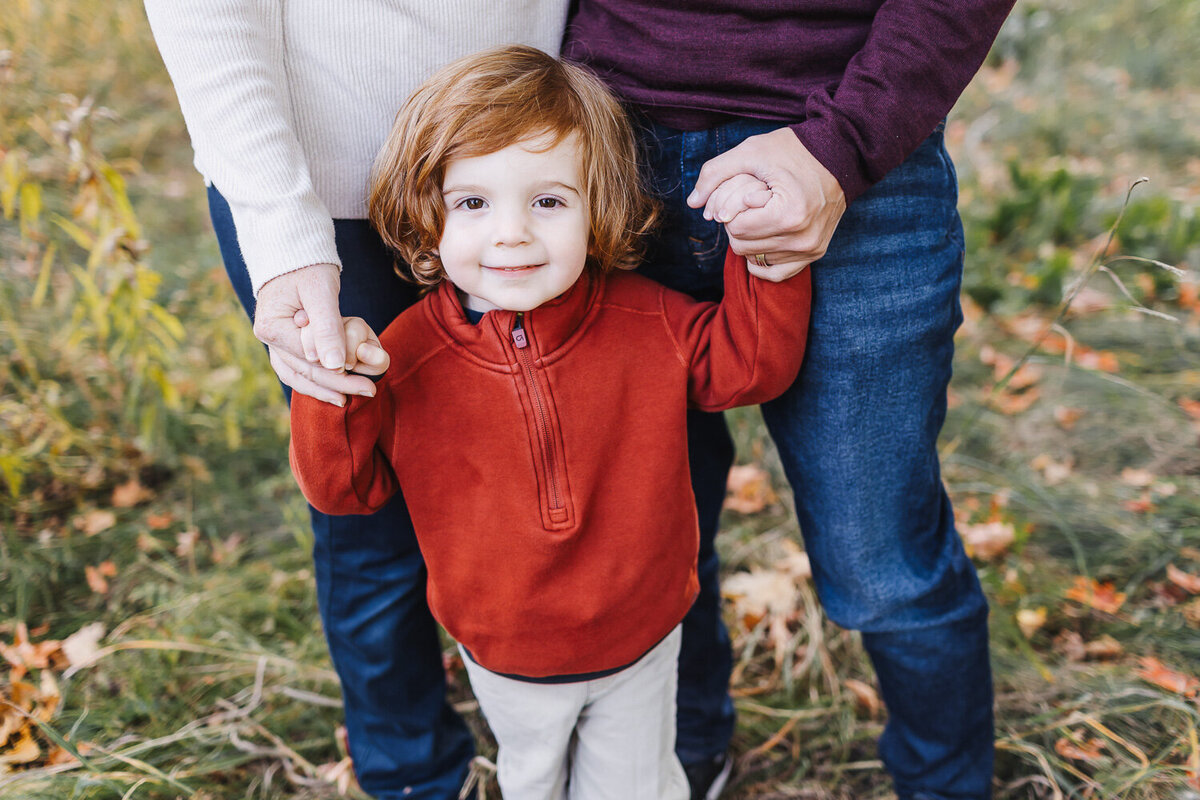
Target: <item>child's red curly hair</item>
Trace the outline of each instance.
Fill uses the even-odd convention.
[[[404,259],[417,283],[435,286],[445,276],[437,251],[446,218],[442,187],[447,164],[455,159],[487,155],[519,142],[548,134],[547,150],[572,133],[578,136],[584,194],[590,221],[588,268],[603,271],[637,266],[643,237],[657,221],[657,205],[645,191],[639,174],[636,142],[627,115],[606,87],[593,74],[527,46],[506,46],[459,59],[435,73],[404,103],[373,166],[369,192],[369,219],[387,245]]]

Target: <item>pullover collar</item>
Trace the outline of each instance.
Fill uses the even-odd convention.
[[[545,360],[570,343],[584,330],[596,308],[605,283],[604,277],[593,276],[586,269],[574,285],[561,295],[530,311],[521,312],[499,309],[487,312],[477,324],[472,324],[467,318],[453,285],[444,279],[429,297],[426,308],[431,320],[449,341],[481,360],[495,366],[507,368],[515,362],[513,331],[520,315],[526,338],[536,357]]]

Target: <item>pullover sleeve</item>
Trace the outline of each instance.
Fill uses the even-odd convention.
[[[291,408],[291,437],[289,455],[291,467],[305,497],[312,506],[323,513],[336,515],[373,513],[386,504],[398,488],[398,482],[387,455],[388,443],[394,440],[394,414],[391,394],[386,378],[377,384],[377,395],[373,398],[354,396],[341,408],[298,393],[293,394]]]
[[[286,83],[281,3],[276,0],[145,0],[145,7],[156,41],[175,88],[196,156],[197,165],[229,203],[255,295],[264,283],[279,275],[321,262],[342,266],[336,250],[332,217],[314,191],[304,153],[294,130]]]
[[[850,203],[910,155],[950,110],[984,60],[1015,0],[885,0],[876,14],[865,44],[850,60],[837,89],[814,91],[807,99],[805,121],[792,127],[803,144],[837,179]]]
[[[806,344],[811,304],[811,270],[807,269],[780,284],[755,278],[748,272],[745,259],[728,250],[724,268],[725,298],[719,303],[699,303],[682,294],[664,289],[662,294],[664,316],[681,358],[689,368],[688,402],[692,407],[706,411],[718,411],[745,405],[759,404],[775,398],[790,386],[798,374]]]

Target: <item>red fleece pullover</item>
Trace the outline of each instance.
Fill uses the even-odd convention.
[[[699,302],[630,272],[583,278],[561,296],[529,312],[491,311],[475,326],[466,319],[452,284],[445,282],[394,321],[380,338],[392,361],[373,398],[352,397],[344,409],[295,393],[291,409],[293,470],[307,499],[330,515],[375,512],[402,486],[428,570],[428,602],[435,617],[487,670],[535,678],[605,671],[636,661],[683,619],[697,592],[698,525],[687,465],[686,409],[714,411],[772,400],[794,381],[805,349],[811,294],[809,271],[778,285],[749,276],[743,259],[730,254],[725,263],[725,298],[720,304]]]

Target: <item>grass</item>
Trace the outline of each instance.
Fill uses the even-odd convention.
[[[138,5],[15,1],[0,22],[0,335],[7,357],[0,361],[0,640],[9,668],[0,686],[0,798],[316,798],[352,794],[339,735],[339,700],[317,621],[305,510],[282,457],[287,423],[277,385],[224,280],[171,90]],[[1003,547],[970,539],[991,606],[999,746],[995,788],[997,798],[1200,798],[1196,664],[1200,662],[1200,596],[1181,575],[1200,575],[1200,313],[1196,293],[1200,248],[1200,94],[1195,3],[1099,0],[1082,9],[1060,1],[1021,3],[952,117],[946,134],[959,168],[968,251],[962,327],[943,445],[944,476],[964,531],[1012,534]],[[874,745],[886,719],[859,638],[826,622],[795,554],[798,535],[780,468],[755,409],[730,415],[741,462],[766,470],[739,491],[754,513],[727,512],[720,546],[730,586],[729,618],[737,659],[734,692],[739,713],[733,798],[890,798]],[[1136,312],[1109,275],[1098,272],[1023,367],[1000,385],[1097,255],[1135,254],[1192,270],[1186,280],[1143,262],[1112,262],[1111,270],[1134,300],[1177,321]],[[97,622],[103,629],[97,661],[76,667],[53,645]],[[484,756],[494,753],[462,673],[451,665],[454,698],[479,734]],[[783,570],[787,589],[761,614],[751,596]],[[1124,206],[1128,186],[1144,174],[1152,179]],[[1114,245],[1105,251],[1105,235],[1125,207]]]

